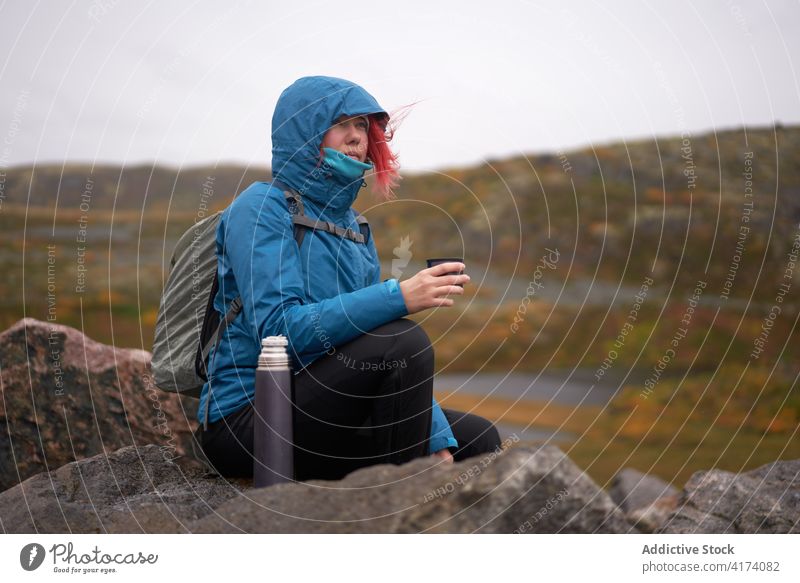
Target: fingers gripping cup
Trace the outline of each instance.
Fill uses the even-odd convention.
[[[456,262],[460,263],[464,263],[463,258],[453,257],[446,257],[444,258],[433,258],[427,259],[427,267],[430,268],[443,263]],[[459,275],[463,274],[463,270],[459,271],[449,272],[442,275]],[[457,285],[463,288],[463,284],[454,284]]]

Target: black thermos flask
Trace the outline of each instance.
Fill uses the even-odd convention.
[[[271,336],[263,339],[256,372],[255,389],[254,433],[254,487],[263,487],[294,480],[292,376],[287,350],[288,342],[285,336]]]

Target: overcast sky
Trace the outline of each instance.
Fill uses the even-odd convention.
[[[611,141],[752,125],[800,123],[800,93],[797,73],[800,50],[800,5],[797,1],[619,2],[440,1],[366,2],[155,2],[102,0],[83,2],[17,0],[0,3],[0,168],[26,163],[75,161],[185,165],[231,161],[261,165],[269,163],[271,114],[280,92],[299,76],[318,74],[346,77],[366,87],[388,111],[418,101],[395,138],[404,168],[418,170],[474,163],[490,158],[563,149]]]

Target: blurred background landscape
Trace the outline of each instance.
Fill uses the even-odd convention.
[[[622,467],[635,467],[681,485],[696,469],[716,467],[737,472],[775,460],[800,457],[800,397],[796,384],[800,363],[796,333],[800,295],[800,266],[795,264],[800,243],[800,126],[744,127],[696,135],[610,143],[575,150],[489,159],[483,163],[406,174],[393,202],[377,203],[365,188],[355,206],[369,218],[383,264],[383,277],[408,278],[422,268],[427,257],[464,256],[472,280],[456,307],[415,314],[435,344],[437,366],[436,392],[443,407],[475,411],[497,422],[503,433],[527,440],[555,442],[602,485]],[[150,350],[160,295],[176,239],[198,219],[226,206],[253,181],[270,179],[269,168],[227,164],[198,166],[69,164],[16,165],[5,170],[1,220],[0,326],[5,329],[24,316],[74,326],[102,343]]]
[[[176,241],[195,221],[225,207],[253,181],[270,180],[271,117],[281,92],[300,76],[328,75],[357,81],[402,123],[392,141],[404,176],[394,201],[378,203],[365,188],[355,205],[370,221],[386,277],[410,278],[432,257],[463,256],[472,281],[454,307],[415,314],[436,346],[436,395],[443,407],[475,412],[495,421],[503,435],[525,442],[554,443],[603,487],[625,467],[656,475],[680,488],[699,469],[746,471],[776,460],[800,459],[800,353],[797,335],[800,304],[800,144],[800,6],[790,0],[746,3],[727,0],[508,2],[493,11],[477,0],[407,1],[401,6],[356,0],[346,5],[314,2],[140,3],[99,0],[72,4],[45,0],[0,4],[0,330],[25,317],[71,326],[104,344],[151,350],[159,299]],[[151,402],[123,401],[143,383],[122,386],[98,356],[106,394],[92,386],[84,351],[69,364],[75,393],[62,400],[50,384],[49,338],[39,332],[39,346],[17,330],[0,353],[0,463],[11,480],[103,449],[103,431],[129,440],[167,440],[154,430]],[[197,401],[163,395],[175,437],[190,441]],[[40,356],[31,374],[31,353]]]

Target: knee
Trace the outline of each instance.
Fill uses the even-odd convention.
[[[459,444],[458,450],[455,457],[457,461],[478,455],[500,450],[502,446],[499,432],[492,422],[478,415],[444,409],[443,411]]]
[[[380,336],[390,336],[394,339],[393,352],[400,357],[410,357],[416,360],[421,358],[433,360],[434,352],[430,339],[424,329],[417,323],[405,318],[400,318],[375,329],[370,333]]]
[[[498,431],[494,424],[487,420],[485,420],[488,426],[488,427],[485,433],[486,445],[485,452],[498,451],[502,449],[502,442]]]
[[[501,441],[498,430],[492,422],[478,415],[473,415],[472,424],[473,422],[472,433],[474,436],[474,454],[483,453],[487,453],[501,449]]]

